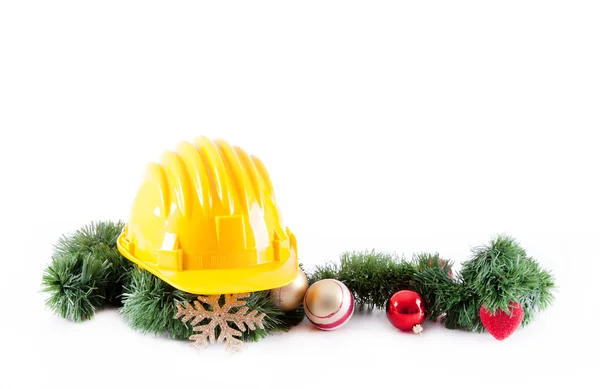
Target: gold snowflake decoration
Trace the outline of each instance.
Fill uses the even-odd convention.
[[[198,296],[193,305],[186,301],[183,305],[177,304],[177,312],[174,319],[179,319],[185,323],[194,318],[190,323],[193,327],[193,331],[199,333],[192,335],[189,339],[196,341],[192,344],[196,347],[207,347],[208,341],[212,344],[225,342],[225,348],[232,350],[239,350],[243,342],[237,338],[242,336],[242,331],[246,331],[246,325],[251,331],[257,328],[264,329],[263,322],[266,313],[259,314],[256,310],[247,313],[249,309],[246,305],[245,298],[249,297],[249,293],[243,294],[228,294],[224,295],[224,304],[220,306],[219,301],[222,295]],[[210,319],[209,323],[202,325],[196,325],[205,319]],[[218,326],[221,329],[218,337],[215,336],[215,331]],[[207,311],[201,303],[208,304],[211,309]],[[234,323],[238,329],[232,328],[228,322]],[[233,313],[231,311],[236,308]]]

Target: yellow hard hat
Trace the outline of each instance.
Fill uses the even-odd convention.
[[[118,248],[122,255],[178,289],[195,294],[243,293],[277,288],[291,283],[298,274],[297,246],[295,237],[282,222],[268,173],[262,162],[238,147],[234,147],[220,139],[212,141],[205,137],[200,137],[191,142],[181,142],[175,151],[164,151],[159,163],[150,163],[133,204],[129,220],[117,242]]]

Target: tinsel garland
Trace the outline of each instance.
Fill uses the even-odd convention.
[[[492,240],[488,245],[475,248],[472,257],[463,264],[461,274],[452,274],[452,263],[436,254],[423,253],[415,255],[411,260],[405,260],[392,253],[369,251],[343,253],[339,263],[331,262],[317,268],[308,278],[311,284],[321,279],[332,278],[341,281],[352,291],[359,309],[384,308],[389,297],[398,290],[411,289],[422,295],[426,305],[427,319],[444,321],[446,328],[484,331],[478,312],[482,305],[493,312],[498,309],[508,312],[510,302],[519,302],[525,311],[522,326],[528,325],[539,311],[548,307],[553,299],[554,279],[551,273],[543,268],[511,237],[500,235]],[[61,237],[54,248],[51,262],[44,272],[42,283],[45,291],[50,295],[45,303],[60,316],[73,321],[89,320],[96,311],[108,305],[116,305],[134,330],[177,339],[189,338],[192,333],[190,325],[176,319],[176,304],[194,300],[196,296],[178,290],[122,257],[116,247],[116,241],[123,227],[123,222],[97,222],[85,226],[71,235]],[[256,341],[271,333],[286,331],[301,322],[304,316],[302,307],[293,312],[283,313],[269,297],[269,291],[252,292],[247,300],[248,308],[265,314],[264,328],[246,329],[242,334],[242,340]]]

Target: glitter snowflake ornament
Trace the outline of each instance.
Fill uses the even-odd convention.
[[[186,301],[183,305],[178,304],[175,319],[179,319],[185,323],[193,319],[190,323],[193,327],[193,331],[199,333],[192,335],[189,339],[194,341],[193,345],[197,347],[207,347],[209,340],[211,344],[225,342],[225,348],[235,351],[239,350],[243,342],[238,338],[242,336],[242,331],[246,331],[246,326],[251,330],[258,328],[263,329],[264,313],[259,314],[257,309],[247,313],[249,309],[246,305],[246,299],[250,294],[224,294],[224,305],[219,305],[221,295],[198,296],[193,305]],[[210,320],[207,324],[197,325],[206,319]],[[208,304],[209,310],[205,309],[202,303]],[[238,329],[232,328],[230,322],[236,325]],[[217,327],[219,327],[219,335],[215,336]]]

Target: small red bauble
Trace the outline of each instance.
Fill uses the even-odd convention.
[[[480,308],[480,318],[484,327],[495,338],[499,340],[503,340],[512,334],[520,325],[523,319],[524,312],[521,306],[518,302],[511,302],[509,305],[509,314],[500,309],[499,309],[493,314],[482,305]]]
[[[422,325],[425,319],[425,308],[423,298],[417,293],[410,290],[403,290],[395,293],[387,302],[386,311],[387,317],[391,324],[403,331],[413,331],[419,334],[422,330]]]

